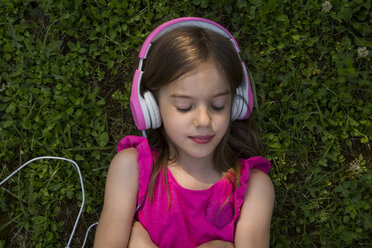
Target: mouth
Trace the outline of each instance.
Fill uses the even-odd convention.
[[[189,136],[190,139],[199,144],[206,144],[210,142],[214,137],[216,135],[209,135],[205,136]]]

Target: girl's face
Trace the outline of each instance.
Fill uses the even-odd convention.
[[[176,147],[179,153],[179,158],[212,158],[215,149],[222,139],[228,128],[231,116],[231,93],[230,88],[223,74],[214,63],[210,62],[205,64],[200,68],[189,73],[177,80],[161,88],[158,95],[159,107],[165,131],[172,142]]]

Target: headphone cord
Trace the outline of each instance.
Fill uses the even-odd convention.
[[[93,223],[91,226],[90,225],[86,233],[82,247],[83,248],[84,248],[84,247],[86,243],[87,238],[91,228],[96,225],[98,225],[98,222]]]
[[[82,203],[77,217],[71,234],[68,242],[66,246],[66,248],[68,248],[69,247],[76,229],[79,220],[81,216],[85,201],[85,197],[84,186],[82,176],[79,167],[75,161],[65,158],[61,157],[47,156],[42,156],[44,157],[39,157],[32,159],[25,163],[17,169],[2,181],[0,182],[0,186],[13,176],[19,171],[21,170],[29,164],[37,160],[44,159],[48,159],[63,160],[72,163],[75,167],[79,175],[79,177],[81,185],[82,199]],[[98,224],[98,222],[90,226],[86,235],[83,246],[84,247],[88,232],[93,225]]]
[[[81,174],[80,169],[76,162],[70,159],[65,158],[61,157],[47,156],[41,156],[43,157],[38,157],[30,160],[25,163],[17,169],[10,174],[10,175],[0,182],[0,186],[4,183],[9,179],[14,176],[17,172],[21,170],[29,164],[37,160],[45,159],[49,159],[62,160],[72,163],[75,167],[78,173],[80,182],[81,183],[82,199],[82,203],[77,217],[71,234],[68,242],[65,248],[69,248],[71,242],[77,226],[79,220],[81,216],[82,212],[85,202],[85,195],[83,179]],[[91,228],[96,225],[98,224],[98,222],[94,222],[88,229],[86,233],[82,247],[83,248],[84,247],[89,233]],[[146,132],[143,129],[142,133],[143,137],[147,138]],[[137,206],[136,211],[137,211],[142,204],[144,200]],[[147,191],[146,194],[147,196]]]

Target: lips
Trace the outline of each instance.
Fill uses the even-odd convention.
[[[214,137],[214,135],[209,135],[205,136],[189,136],[190,139],[199,144],[206,144],[210,142]]]

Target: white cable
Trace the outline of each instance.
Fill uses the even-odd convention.
[[[146,131],[144,130],[140,131],[142,132],[142,136],[146,138],[147,138]]]
[[[85,245],[88,237],[88,235],[90,231],[90,229],[96,225],[98,225],[98,222],[96,222],[89,226],[89,227],[86,233],[82,247],[83,248],[84,248]],[[146,199],[147,193],[146,191],[146,194],[142,201],[136,208],[136,213],[141,206],[144,201],[145,197]],[[146,138],[147,138],[146,131],[144,130],[142,130],[142,136]],[[142,58],[140,61],[140,69],[142,66]]]
[[[92,224],[88,229],[86,233],[82,247],[83,248],[84,248],[84,247],[86,243],[87,238],[91,228],[96,225],[98,225],[98,222],[96,222]]]
[[[73,230],[71,234],[67,245],[66,248],[69,248],[70,244],[76,228],[79,219],[80,219],[82,211],[85,201],[85,197],[84,186],[82,176],[79,167],[75,161],[65,158],[61,157],[47,156],[41,156],[43,157],[39,157],[32,159],[25,163],[17,169],[2,181],[0,182],[0,186],[13,176],[19,171],[29,164],[37,160],[44,159],[51,159],[62,160],[70,162],[75,166],[79,175],[80,183],[81,181],[82,197],[82,204],[79,212],[75,222]],[[87,238],[91,228],[96,225],[98,225],[98,222],[94,222],[88,229],[86,233],[82,247],[83,248],[84,248]],[[142,136],[146,138],[147,138],[146,132],[142,129]],[[139,209],[142,204],[144,200],[137,206],[136,211]],[[147,191],[146,194],[147,196]]]
[[[68,248],[69,247],[71,242],[79,220],[84,206],[85,200],[84,186],[82,176],[79,167],[75,161],[66,158],[49,156],[42,156],[44,157],[39,157],[32,159],[25,163],[17,169],[2,181],[0,182],[0,186],[13,176],[19,171],[29,164],[37,160],[44,159],[50,159],[63,160],[71,163],[74,165],[78,172],[81,185],[82,197],[82,203],[77,217],[71,234],[68,242],[66,246],[66,248]]]

